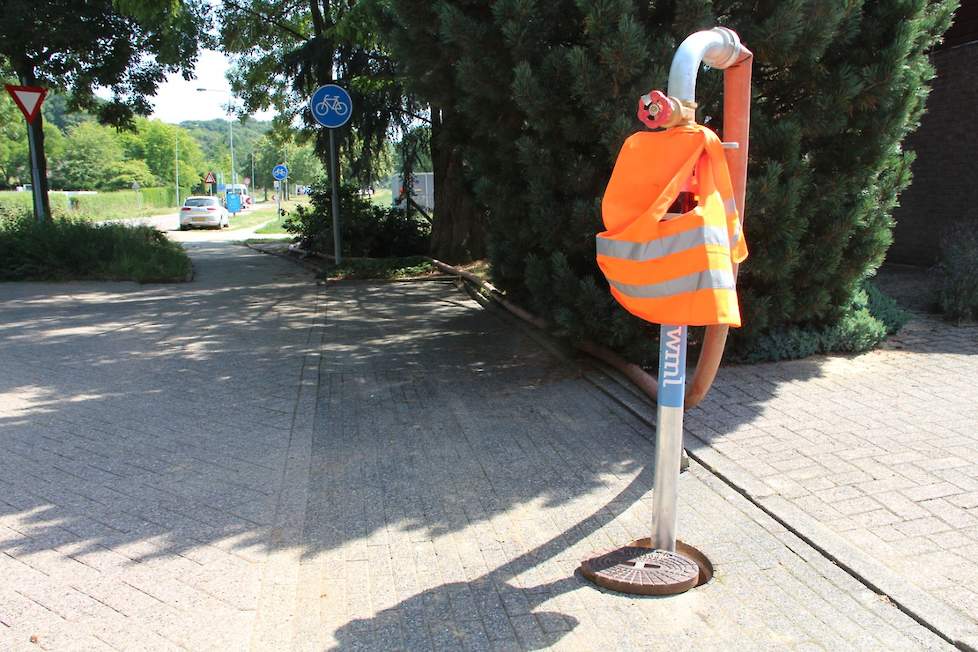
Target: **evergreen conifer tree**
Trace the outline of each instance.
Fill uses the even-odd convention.
[[[752,253],[741,272],[740,291],[746,326],[734,335],[743,349],[763,335],[784,330],[831,328],[847,315],[863,281],[881,262],[891,239],[891,210],[908,182],[912,153],[901,149],[903,138],[918,124],[933,71],[926,55],[950,23],[957,0],[727,0],[643,3],[632,0],[500,0],[490,5],[464,0],[439,0],[429,30],[437,58],[450,63],[454,106],[465,122],[464,159],[477,199],[488,213],[489,247],[495,281],[574,337],[589,337],[643,358],[654,351],[654,329],[623,311],[611,298],[594,260],[594,234],[601,230],[600,200],[622,140],[641,127],[633,116],[637,97],[652,88],[666,89],[669,64],[680,41],[691,32],[721,24],[736,30],[755,56],[746,228]],[[722,133],[722,73],[704,70],[697,81],[698,120]]]

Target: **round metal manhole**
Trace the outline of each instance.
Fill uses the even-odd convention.
[[[597,585],[620,592],[643,595],[670,595],[684,592],[697,585],[700,572],[699,565],[679,553],[634,546],[625,546],[584,560],[581,565],[582,574]]]

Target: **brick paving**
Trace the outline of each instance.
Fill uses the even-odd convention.
[[[300,269],[280,259],[217,243],[192,247],[199,276],[192,285],[143,287],[125,284],[0,284],[0,623],[0,649],[504,650],[509,649],[947,649],[949,645],[832,563],[695,462],[681,482],[681,535],[709,556],[717,567],[714,581],[682,596],[665,599],[627,597],[595,589],[573,573],[582,555],[648,534],[652,451],[644,424],[506,318],[483,310],[447,282],[317,285]],[[951,499],[937,488],[914,504]]]
[[[35,635],[43,649],[191,649],[247,647],[268,548],[269,533],[305,355],[319,346],[309,341],[317,316],[317,288],[300,269],[243,248],[203,244],[193,250],[199,278],[193,284],[166,286],[123,284],[0,284],[0,560],[0,649],[38,649],[27,642]]]
[[[724,457],[725,465],[750,475],[761,488],[754,493],[780,496],[901,577],[978,623],[978,346],[978,326],[952,326],[922,312],[882,349],[858,356],[817,357],[805,360],[722,369],[711,396],[687,418],[688,433]]]

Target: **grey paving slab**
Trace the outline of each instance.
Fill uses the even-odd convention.
[[[868,579],[891,585],[906,584],[903,593],[920,606],[920,613],[934,613],[936,622],[954,622],[969,632],[973,643],[978,622],[978,544],[978,383],[978,326],[955,326],[921,312],[881,349],[858,356],[822,356],[783,363],[723,367],[710,397],[687,417],[687,445],[711,460],[711,467],[725,474],[772,509],[834,548],[841,556],[861,556]],[[928,597],[933,604],[913,598],[914,591]]]
[[[509,650],[534,649],[945,649],[946,643],[861,584],[696,463],[682,480],[682,536],[708,554],[716,565],[716,580],[683,596],[666,599],[629,597],[598,590],[574,573],[581,556],[648,534],[652,476],[647,426],[507,319],[479,307],[448,282],[316,285],[303,271],[280,259],[213,241],[190,245],[197,268],[196,282],[178,287],[121,284],[0,284],[0,644],[0,649]],[[813,477],[837,478],[818,498],[835,520],[879,512],[918,507],[917,519],[960,519],[978,488],[944,494],[940,483],[963,483],[963,466],[948,462],[919,472],[947,473],[915,500],[900,487],[883,488],[871,504],[841,492],[874,472],[845,446],[866,446],[854,438],[825,453],[807,448],[805,465],[786,457],[764,461],[769,475],[783,475],[802,486]],[[776,446],[785,431],[812,448],[820,438],[791,429],[791,414],[776,414],[759,433],[744,425],[745,416],[768,414],[727,384],[723,396],[738,396],[746,412],[721,412],[728,433]],[[955,429],[935,434],[947,450],[967,445],[956,421]],[[792,397],[794,378],[776,377],[767,385]],[[953,555],[936,563],[966,558],[969,539]],[[749,460],[733,443],[727,450]]]

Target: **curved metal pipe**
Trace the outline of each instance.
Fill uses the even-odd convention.
[[[674,56],[670,69],[667,94],[682,101],[695,102],[695,91],[696,77],[701,63],[720,69],[725,69],[737,63],[743,56],[744,49],[737,34],[728,28],[716,27],[712,29],[696,32],[690,35],[681,43]]]
[[[725,150],[736,203],[742,227],[745,217],[745,201],[749,138],[750,106],[752,63],[753,54],[741,45],[741,56],[735,64],[724,71],[724,107],[723,134],[724,140],[738,143],[738,148]],[[686,409],[692,409],[704,399],[716,376],[724,350],[729,328],[726,324],[707,327],[698,363],[686,391]],[[733,274],[737,274],[739,266],[735,265]]]

